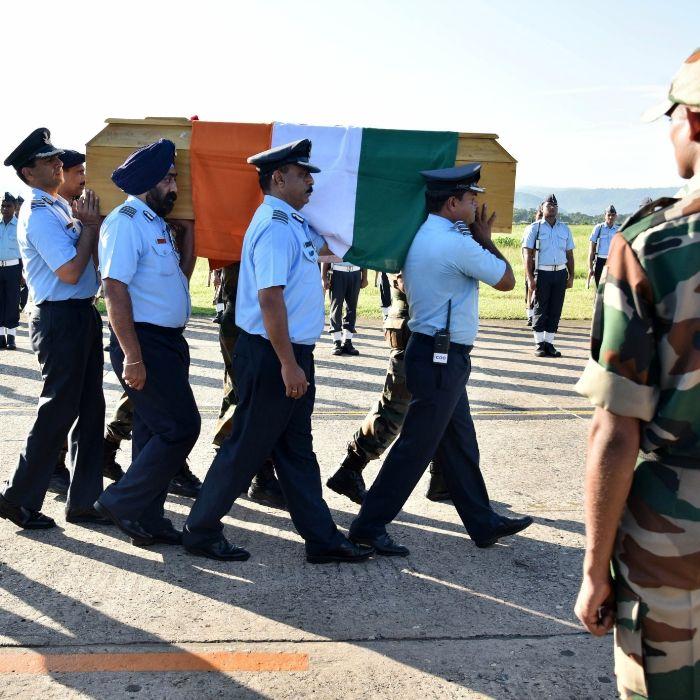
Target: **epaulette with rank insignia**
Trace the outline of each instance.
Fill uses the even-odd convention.
[[[272,220],[279,221],[283,223],[288,224],[288,217],[287,213],[281,210],[273,210],[272,216]]]
[[[143,210],[143,214],[146,219],[150,222],[154,221],[155,217],[155,215],[150,212]]]
[[[302,224],[303,224],[305,220],[304,219],[302,216],[295,212],[292,212],[292,217],[297,221]]]
[[[136,209],[133,207],[126,205],[119,209],[119,213],[124,214],[130,218],[134,217],[136,213]]]
[[[42,207],[47,207],[46,203],[41,200],[33,200],[31,203],[31,209],[41,208]]]

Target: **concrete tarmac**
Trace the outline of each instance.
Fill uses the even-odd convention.
[[[0,697],[5,698],[556,698],[616,698],[611,637],[596,640],[583,632],[573,614],[583,549],[582,492],[585,441],[592,408],[572,390],[587,358],[588,325],[565,322],[556,341],[564,356],[559,359],[534,358],[532,335],[522,322],[482,322],[468,392],[481,448],[483,473],[496,509],[505,514],[534,516],[534,526],[486,551],[475,548],[450,504],[425,500],[426,475],[389,531],[412,550],[408,559],[374,558],[360,565],[309,565],[287,513],[240,499],[226,517],[226,537],[252,551],[247,563],[224,563],[192,557],[176,546],[135,547],[115,527],[81,527],[65,523],[62,502],[49,493],[43,508],[60,526],[47,532],[21,531],[7,521],[0,521]],[[318,387],[313,441],[325,482],[343,456],[345,445],[382,389],[388,353],[378,324],[362,321],[356,341],[360,357],[334,357],[326,335],[315,350]],[[0,351],[0,479],[6,478],[16,462],[36,406],[41,377],[23,323],[16,353]],[[202,434],[191,456],[192,469],[203,479],[212,458],[211,440],[220,400],[223,373],[215,324],[197,318],[187,331],[192,357],[191,381],[203,418]],[[346,530],[358,507],[324,487],[324,493],[338,525]],[[165,507],[176,525],[181,526],[192,501],[171,495]],[[109,419],[121,390],[108,363],[104,383]],[[375,462],[364,471],[369,486],[379,469]],[[128,442],[117,459],[128,466]]]

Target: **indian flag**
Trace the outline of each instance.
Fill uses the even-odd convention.
[[[305,138],[312,140],[311,161],[323,171],[314,175],[314,192],[301,214],[327,239],[332,250],[344,259],[362,267],[390,272],[400,270],[415,233],[425,218],[424,183],[418,171],[454,166],[459,133],[376,129],[352,127],[325,127],[277,122],[272,125],[209,124],[217,133],[217,139],[207,138],[207,122],[194,122],[191,149],[193,200],[197,224],[198,254],[223,260],[239,259],[242,236],[240,221],[242,212],[248,220],[261,198],[255,187],[257,180],[254,170],[244,162],[246,157],[266,148],[260,145],[270,138],[268,148]],[[239,221],[237,227],[227,226],[224,219],[212,226],[207,222],[212,216],[211,208],[204,209],[205,197],[200,196],[207,184],[220,189],[227,178],[231,179],[226,206]],[[215,235],[219,241],[229,239],[234,256],[218,249],[214,255],[208,254],[207,238]],[[209,150],[204,155],[199,145],[206,143]]]

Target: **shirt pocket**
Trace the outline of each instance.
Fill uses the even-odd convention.
[[[568,241],[568,233],[565,231],[555,230],[553,240],[556,246],[565,249]]]
[[[169,245],[155,242],[152,245],[154,266],[156,271],[157,272],[162,275],[171,275],[175,273],[176,260],[174,252]]]

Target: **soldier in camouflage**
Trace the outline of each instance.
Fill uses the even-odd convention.
[[[660,111],[671,118],[670,135],[680,176],[690,181],[677,197],[654,201],[628,219],[615,237],[597,296],[591,344],[591,357],[577,388],[597,406],[589,437],[586,473],[586,521],[587,541],[582,582],[575,613],[591,633],[602,635],[615,626],[615,665],[621,697],[683,700],[700,697],[700,48],[682,66]]]
[[[400,275],[390,275],[391,295],[392,303],[384,323],[385,337],[391,348],[390,359],[382,395],[372,407],[347,447],[347,453],[336,472],[327,482],[328,488],[361,505],[366,492],[362,471],[369,462],[380,457],[396,438],[402,427],[411,397],[407,389],[404,365],[405,349],[411,332],[408,327],[409,311],[408,304]],[[450,500],[450,494],[438,464],[434,459],[430,466],[430,481],[426,497],[434,501]]]

